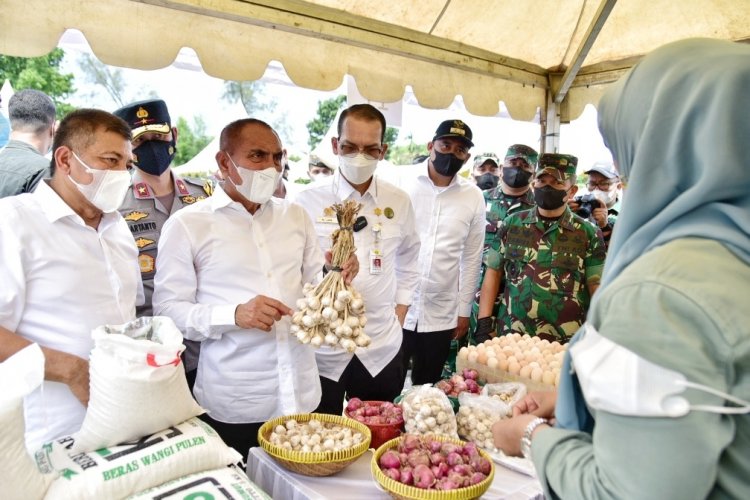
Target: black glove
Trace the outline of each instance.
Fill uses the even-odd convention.
[[[495,331],[495,317],[485,317],[483,318],[479,318],[477,322],[474,335],[474,339],[477,345],[491,339],[492,337],[491,333]]]

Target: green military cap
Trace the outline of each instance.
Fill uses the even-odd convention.
[[[535,168],[538,160],[538,153],[532,148],[523,144],[514,144],[508,148],[505,157],[505,161],[517,158],[524,160],[529,165]]]
[[[545,174],[549,174],[561,182],[563,182],[575,176],[578,158],[572,155],[545,153],[539,159],[535,177],[538,178]]]

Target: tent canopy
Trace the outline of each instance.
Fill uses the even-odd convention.
[[[172,64],[182,46],[195,49],[206,74],[228,80],[255,80],[261,78],[270,60],[280,61],[295,85],[326,91],[339,87],[345,74],[354,76],[359,92],[372,101],[391,102],[400,100],[409,84],[422,107],[446,108],[460,94],[468,111],[477,115],[497,115],[502,100],[513,119],[532,120],[540,108],[546,114],[551,107],[564,122],[577,117],[587,103],[595,103],[604,89],[649,51],[669,41],[698,36],[741,41],[750,41],[750,2],[741,0],[420,0],[392,2],[372,0],[4,0],[0,25],[0,54],[29,57],[44,55],[55,47],[66,28],[81,30],[98,58],[106,64],[141,69],[158,69]]]

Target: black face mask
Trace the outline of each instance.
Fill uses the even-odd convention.
[[[531,172],[529,172],[517,167],[503,167],[502,171],[503,181],[508,187],[519,188],[528,186],[531,176]]]
[[[485,190],[492,189],[496,187],[498,183],[498,177],[491,173],[486,173],[482,175],[475,178],[476,184],[481,190]]]
[[[174,139],[169,142],[155,140],[147,141],[143,143],[133,150],[138,168],[146,173],[153,175],[158,176],[165,172],[169,167],[176,152],[175,143]]]
[[[451,154],[445,154],[435,151],[435,159],[431,162],[436,171],[443,176],[452,177],[460,170],[464,163],[464,161]]]
[[[544,187],[534,189],[534,199],[539,208],[547,210],[554,210],[560,208],[565,204],[564,199],[567,194],[567,190],[560,190],[556,189],[551,186],[542,186]]]

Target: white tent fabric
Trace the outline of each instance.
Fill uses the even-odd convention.
[[[55,47],[65,29],[76,28],[83,32],[97,57],[106,64],[152,70],[170,65],[182,47],[194,48],[206,73],[227,80],[259,80],[270,60],[280,61],[295,85],[327,91],[339,87],[345,73],[354,76],[360,93],[372,101],[393,102],[402,99],[406,85],[411,85],[421,107],[445,108],[460,94],[468,111],[477,115],[495,116],[502,100],[513,118],[529,121],[556,96],[563,122],[578,116],[586,103],[595,103],[606,85],[617,78],[644,54],[667,42],[694,36],[750,41],[750,3],[746,0],[421,0],[393,2],[371,0],[3,0],[0,21],[0,54],[29,57],[46,54]]]

